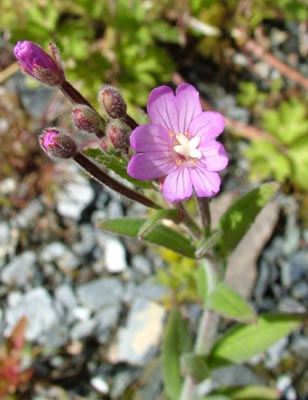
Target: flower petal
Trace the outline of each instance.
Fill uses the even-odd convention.
[[[172,139],[169,134],[166,128],[158,125],[150,124],[146,124],[138,127],[133,131],[130,137],[130,142],[131,146],[135,151],[146,152],[151,152],[158,151],[160,152],[170,150],[171,152],[172,146]]]
[[[161,125],[169,130],[167,131],[173,131],[177,133],[179,132],[178,119],[178,113],[176,105],[176,99],[174,94],[171,88],[167,86],[160,86],[152,91],[149,97],[147,108],[147,112],[153,124]]]
[[[178,112],[179,128],[179,133],[183,133],[187,132],[192,121],[196,116],[202,113],[202,109],[199,98],[199,92],[191,84],[183,83],[177,87],[176,92],[176,103]]]
[[[165,179],[163,184],[162,191],[163,196],[167,201],[172,202],[177,202],[185,200],[192,196],[192,183],[190,175],[190,171],[189,168],[183,167],[181,168],[177,167],[171,172],[167,175]]]
[[[202,153],[202,158],[199,162],[209,171],[220,171],[226,168],[228,164],[228,157],[225,150],[223,145],[219,142],[215,141],[210,141],[203,147],[200,146],[199,149]]]
[[[128,174],[132,177],[136,179],[143,180],[147,180],[156,179],[167,175],[174,165],[174,163],[170,161],[168,157],[165,153],[159,152],[153,153],[140,153],[132,156],[131,160],[129,162],[127,169]]]
[[[192,137],[198,134],[201,138],[201,143],[207,140],[213,139],[214,138],[221,134],[223,130],[225,125],[223,116],[219,112],[205,111],[200,114],[193,119],[189,127],[189,131]]]
[[[220,189],[221,179],[218,173],[205,170],[207,169],[200,167],[192,168],[190,172],[193,186],[195,192],[197,197],[211,197],[218,193]]]

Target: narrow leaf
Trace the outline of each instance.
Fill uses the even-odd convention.
[[[163,209],[156,211],[152,216],[147,219],[141,227],[138,233],[138,238],[143,239],[146,234],[152,229],[159,220],[165,219],[169,219],[174,221],[178,221],[180,217],[180,211],[178,210],[169,210]]]
[[[259,317],[257,323],[253,325],[237,325],[229,330],[222,338],[218,340],[212,350],[209,360],[210,367],[214,368],[231,363],[239,363],[247,361],[256,355],[264,351],[270,346],[283,337],[288,335],[294,330],[298,328],[305,319],[307,319],[307,315],[303,314],[281,314],[270,313]]]
[[[192,347],[192,340],[189,333],[186,322],[182,317],[178,310],[174,309],[171,312],[168,319],[162,347],[162,370],[165,389],[169,397],[173,400],[178,400],[179,398],[183,380],[180,369],[180,359],[183,353],[191,351]]]
[[[195,249],[187,238],[175,230],[161,224],[156,224],[149,232],[144,235],[143,240],[158,245],[165,247],[189,258],[195,258]],[[123,218],[121,219],[117,219],[107,220],[99,223],[98,227],[104,230],[121,235],[133,237],[137,237],[141,227],[145,224],[146,220],[145,218]]]
[[[214,391],[211,395],[222,395],[227,396],[233,400],[277,400],[281,397],[277,389],[270,388],[265,386],[251,385],[253,386],[237,387],[230,387],[219,389]]]
[[[209,296],[207,300],[207,304],[208,308],[221,314],[229,318],[248,323],[249,322],[255,322],[257,317],[253,309],[252,308],[241,295],[229,287],[224,283],[219,283],[214,290]]]
[[[197,285],[198,295],[199,297],[202,301],[205,306],[207,306],[207,300],[209,296],[209,294],[213,292],[215,290],[217,283],[217,275],[212,265],[209,260],[205,260],[200,266],[198,270],[198,278]]]
[[[200,382],[206,379],[209,375],[209,371],[210,371],[206,363],[206,359],[205,359],[204,355],[198,355],[194,353],[187,353],[182,356],[180,362],[182,375],[186,376],[187,375],[188,375],[193,378],[194,381],[199,383]]]
[[[234,202],[233,204],[222,217],[220,221],[220,228],[222,231],[222,236],[219,242],[220,247],[224,255],[227,255],[231,253],[249,229],[255,218],[262,209],[278,190],[279,186],[276,182],[272,182],[270,183],[266,183],[250,192]]]

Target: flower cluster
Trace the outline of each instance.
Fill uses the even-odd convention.
[[[151,123],[139,126],[132,133],[130,139],[131,146],[137,153],[131,159],[128,166],[128,174],[136,179],[145,180],[160,179],[162,187],[162,193],[165,199],[170,202],[178,202],[190,198],[194,192],[197,197],[212,197],[219,191],[221,179],[218,173],[228,165],[228,158],[222,144],[216,141],[216,137],[221,134],[224,128],[224,119],[220,113],[207,111],[203,113],[197,91],[191,84],[180,84],[174,94],[171,88],[164,86],[158,87],[151,92],[148,102],[147,110]]]

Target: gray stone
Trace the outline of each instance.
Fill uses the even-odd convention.
[[[116,273],[123,272],[127,267],[126,256],[126,252],[124,247],[122,243],[117,239],[112,237],[108,237],[105,241],[105,265],[107,270],[112,273]]]
[[[97,323],[96,332],[96,336],[99,342],[103,344],[106,344],[109,338],[110,334],[112,330],[116,325],[120,314],[121,308],[119,304],[114,304],[102,309],[97,313],[96,318]]]
[[[284,337],[278,341],[271,346],[266,350],[266,356],[264,364],[267,368],[271,369],[277,367],[281,360],[283,354],[286,348],[288,343],[288,337]]]
[[[111,398],[114,399],[121,399],[125,391],[131,383],[133,383],[136,378],[136,374],[131,371],[122,371],[115,375],[115,376],[112,381]]]
[[[297,299],[308,299],[308,285],[306,282],[302,281],[297,283],[292,287],[292,295]]]
[[[9,225],[5,222],[1,222],[0,225],[0,261],[8,254],[8,250],[7,249],[10,242],[10,230]],[[1,263],[0,266],[1,268]]]
[[[282,312],[291,313],[296,313],[305,312],[306,310],[304,306],[294,299],[289,297],[285,297],[281,299],[278,305],[278,310]]]
[[[36,199],[29,203],[27,207],[17,214],[17,215],[12,221],[12,226],[20,229],[24,229],[32,227],[37,223],[39,217],[42,213],[44,210],[44,208],[40,200]]]
[[[134,300],[128,317],[127,326],[119,331],[119,338],[118,345],[113,354],[113,359],[131,364],[140,366],[145,365],[149,358],[157,349],[160,342],[163,330],[163,323],[166,311],[162,306],[154,302],[139,297]]]
[[[111,201],[108,205],[106,212],[108,216],[108,218],[112,219],[115,218],[121,218],[124,216],[123,213],[123,208],[121,203],[117,200],[115,201]]]
[[[31,251],[27,251],[17,256],[8,264],[2,269],[1,274],[1,281],[8,285],[15,285],[19,287],[24,287],[32,280],[35,273],[36,254]]]
[[[52,242],[43,248],[40,254],[39,258],[42,263],[49,263],[53,262],[63,271],[70,271],[77,268],[80,264],[79,258],[66,246],[61,242]]]
[[[18,296],[14,295],[15,299],[9,300],[9,307],[6,312],[5,318],[7,326],[4,334],[9,335],[16,324],[23,316],[27,318],[28,323],[26,331],[26,338],[29,340],[38,340],[45,333],[49,331],[59,323],[58,316],[51,298],[48,292],[43,288],[39,287],[31,290],[25,294]]]
[[[79,227],[80,238],[77,243],[73,243],[72,250],[79,256],[83,256],[89,254],[93,249],[96,243],[95,235],[95,231],[92,226],[93,225],[88,224],[84,224]]]
[[[72,286],[66,285],[68,284],[64,284],[59,286],[55,289],[55,298],[65,310],[70,310],[74,308],[76,306],[77,302],[76,297],[71,287]]]
[[[103,377],[99,376],[96,376],[91,378],[90,382],[93,388],[100,393],[105,394],[107,394],[109,391],[109,386],[107,382]]]
[[[81,303],[87,307],[92,310],[97,310],[101,308],[109,305],[118,304],[121,300],[123,290],[123,286],[120,281],[114,278],[100,278],[80,285],[77,289],[77,295]]]
[[[133,268],[143,277],[149,276],[151,273],[151,263],[148,258],[138,254],[133,256],[131,262]]]
[[[88,337],[92,335],[96,326],[96,320],[92,319],[87,320],[78,322],[71,328],[70,335],[73,340],[79,340]]]
[[[49,350],[52,349],[57,349],[65,345],[69,342],[70,339],[69,334],[69,330],[65,323],[60,323],[41,335],[38,339],[38,342],[42,344],[47,345]]]
[[[65,185],[63,189],[56,192],[57,198],[56,200],[57,210],[61,216],[75,220],[79,220],[82,212],[94,199],[94,191],[89,182],[89,180],[80,174],[73,170],[72,169],[73,179]]]
[[[155,283],[153,278],[150,278],[136,288],[136,294],[145,298],[149,300],[153,300],[158,301],[162,300],[166,294],[168,294],[169,289],[157,283]]]

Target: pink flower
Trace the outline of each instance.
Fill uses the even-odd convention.
[[[222,144],[216,141],[216,137],[224,130],[224,118],[219,112],[202,111],[198,92],[192,85],[184,83],[177,88],[175,93],[167,86],[158,87],[151,92],[148,102],[147,111],[152,123],[139,126],[132,133],[130,139],[131,146],[137,153],[131,159],[128,166],[128,174],[136,179],[145,180],[160,179],[162,183],[162,195],[168,202],[176,202],[185,200],[191,197],[194,192],[197,197],[211,197],[219,192],[221,179],[217,172],[223,170],[228,165],[228,158]]]
[[[54,59],[41,48],[41,47],[34,43],[29,41],[19,41],[14,48],[14,53],[23,71],[43,83],[50,86],[57,86],[62,84],[65,80],[64,73],[57,59],[57,52],[55,46],[51,44],[50,46],[53,53]]]

